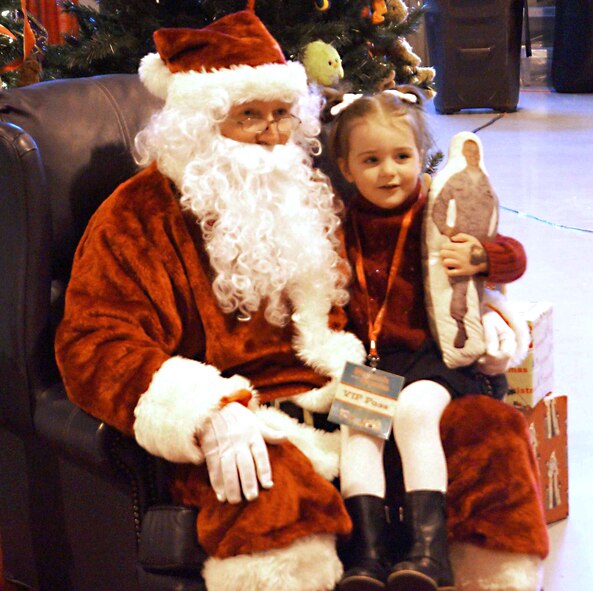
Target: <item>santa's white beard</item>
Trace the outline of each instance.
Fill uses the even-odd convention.
[[[292,307],[285,299],[307,282],[307,290],[330,303],[343,304],[346,299],[344,270],[336,251],[335,230],[338,224],[333,196],[324,178],[314,173],[303,149],[294,143],[272,147],[242,143],[218,136],[212,138],[207,153],[196,154],[184,165],[176,160],[176,169],[169,174],[181,189],[181,205],[192,210],[200,224],[211,265],[215,272],[213,290],[223,311],[249,315],[264,305],[267,321],[277,325],[285,323]]]

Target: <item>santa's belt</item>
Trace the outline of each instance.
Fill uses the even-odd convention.
[[[267,406],[272,406],[279,409],[291,417],[302,423],[328,432],[332,432],[337,429],[339,425],[327,420],[328,414],[326,413],[319,413],[306,410],[292,402],[285,400],[275,400],[267,403]]]

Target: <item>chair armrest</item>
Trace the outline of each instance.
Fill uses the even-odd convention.
[[[197,512],[195,508],[173,505],[156,505],[149,508],[143,519],[139,547],[139,563],[147,571],[158,573],[182,573],[186,574],[199,573],[207,556],[205,551],[198,545],[196,527]]]
[[[34,415],[34,422],[38,435],[59,452],[68,456],[79,463],[103,470],[111,468],[110,450],[116,441],[123,437],[119,432],[91,416],[72,403],[66,396],[63,386],[59,384],[42,392],[37,400]]]
[[[207,591],[201,572],[207,556],[197,542],[196,526],[197,510],[189,507],[168,505],[156,505],[149,508],[143,519],[139,544],[139,551],[137,572],[140,588],[144,591]]]
[[[2,278],[0,282],[0,373],[3,382],[0,400],[0,424],[5,425],[17,433],[31,433],[33,429],[29,394],[31,387],[30,371],[37,372],[41,362],[49,355],[45,337],[49,300],[46,295],[50,288],[51,258],[50,260],[52,226],[44,171],[37,146],[32,137],[19,126],[0,120],[0,266]]]
[[[141,497],[140,502],[145,508],[155,503],[168,501],[169,495],[167,484],[167,463],[150,455],[131,438],[93,417],[75,405],[67,397],[61,382],[42,392],[37,398],[34,414],[34,423],[38,436],[47,443],[60,454],[88,470],[113,478],[124,477],[127,482],[133,481],[137,487]]]

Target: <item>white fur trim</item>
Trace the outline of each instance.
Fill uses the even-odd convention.
[[[530,333],[528,324],[524,317],[515,309],[513,305],[501,291],[490,289],[484,289],[482,301],[483,306],[488,307],[497,311],[515,332],[517,347],[515,354],[509,362],[509,367],[516,367],[522,363],[526,356],[529,350],[530,340]]]
[[[172,74],[158,53],[151,53],[142,58],[139,68],[139,75],[140,79],[149,91],[156,96],[164,100],[167,96],[168,88],[172,78]]]
[[[340,378],[343,372],[345,363],[349,361],[353,363],[364,363],[366,352],[364,346],[354,334],[343,331],[333,331],[320,323],[317,327],[313,322],[307,326],[295,321],[298,331],[293,340],[293,345],[299,356],[309,365],[325,375],[335,378]]]
[[[241,389],[251,389],[248,380],[238,375],[227,378],[222,377],[215,367],[193,360],[180,357],[174,357],[167,360],[154,375],[148,389],[140,398],[134,413],[136,418],[134,425],[135,438],[140,445],[152,454],[174,462],[200,463],[204,460],[203,453],[195,443],[195,436],[209,416],[218,409],[221,399]]]
[[[335,548],[335,536],[325,534],[299,539],[286,548],[278,549],[221,559],[211,557],[206,560],[203,573],[208,591],[331,591],[342,574],[343,569]]]
[[[338,379],[333,379],[325,385],[317,389],[313,389],[300,394],[294,395],[290,397],[290,401],[307,411],[321,413],[328,413],[335,396],[337,386],[339,382]]]
[[[153,94],[170,102],[185,102],[192,101],[198,104],[209,103],[212,97],[220,96],[221,91],[227,92],[232,104],[247,102],[253,100],[280,100],[292,102],[308,91],[307,78],[304,67],[299,62],[288,62],[284,64],[265,64],[254,67],[246,65],[233,66],[207,72],[194,70],[183,72],[172,73],[158,54],[151,54],[142,59],[139,70],[140,77],[145,85]]]
[[[455,543],[450,545],[450,556],[455,577],[456,591],[540,591],[543,571],[542,561],[537,555],[522,554],[486,549],[470,544]]]
[[[300,423],[283,412],[273,407],[262,407],[255,412],[260,421],[271,428],[284,433],[289,441],[294,445],[311,461],[316,472],[329,481],[331,481],[338,476],[339,470],[340,438],[339,429],[331,433],[317,429],[308,425]]]
[[[331,330],[328,325],[331,303],[326,295],[328,287],[314,277],[304,275],[300,281],[289,289],[290,298],[295,308],[295,312],[292,317],[295,329],[295,335],[293,339],[293,346],[299,357],[309,365],[323,374],[333,378],[340,378],[346,362],[361,363],[365,360],[366,353],[365,348],[358,338],[351,333]]]
[[[293,339],[293,348],[300,359],[323,375],[330,377],[331,381],[323,387],[290,397],[292,401],[304,409],[314,412],[328,412],[335,395],[335,391],[346,362],[363,363],[367,355],[364,346],[354,334],[343,331],[334,331],[329,328],[329,314],[332,302],[325,295],[327,288],[319,278],[304,273],[300,280],[289,288],[289,294],[295,309],[292,319],[295,331]]]

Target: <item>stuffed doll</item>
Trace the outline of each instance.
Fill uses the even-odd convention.
[[[484,296],[484,282],[480,275],[450,277],[441,260],[441,248],[450,240],[461,235],[472,237],[478,242],[470,243],[472,264],[479,264],[486,255],[480,244],[493,240],[497,234],[498,220],[498,200],[485,169],[481,142],[477,135],[469,132],[462,132],[452,137],[447,164],[435,177],[430,189],[424,222],[425,280],[429,318],[434,338],[440,346],[445,363],[452,368],[467,366],[481,358],[486,352],[487,342],[482,323],[482,315],[485,310],[495,309],[516,332],[518,344],[517,351],[510,360],[513,364],[520,362],[526,351],[525,326],[508,305],[502,293],[494,292]]]

